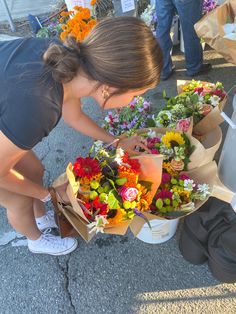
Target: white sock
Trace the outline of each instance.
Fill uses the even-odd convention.
[[[46,216],[45,214],[44,216],[36,218],[36,222],[40,224],[44,223],[46,219],[47,214]]]

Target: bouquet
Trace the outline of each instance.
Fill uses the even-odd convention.
[[[77,219],[82,220],[84,224],[83,228],[89,229],[89,233],[106,232],[108,228],[112,229],[112,233],[120,233],[119,227],[123,226],[125,232],[135,215],[145,218],[142,214],[143,210],[148,210],[161,179],[161,170],[162,158],[158,158],[149,160],[148,156],[144,156],[135,158],[131,158],[121,149],[117,149],[114,154],[113,151],[106,149],[101,141],[96,141],[88,157],[78,157],[73,165],[71,163],[67,168],[67,175],[69,182],[67,193],[72,205],[72,211],[77,215]],[[150,174],[150,168],[151,166],[153,173]],[[89,238],[82,233],[85,239]],[[94,153],[93,157],[90,155]]]
[[[83,41],[84,38],[88,35],[91,30],[96,24],[97,23],[95,19],[91,14],[89,9],[77,6],[74,6],[74,11],[62,12],[61,15],[61,19],[60,21],[62,25],[61,27],[62,31],[60,35],[61,40],[65,40],[65,39],[68,35],[72,35],[73,36],[79,41]],[[91,2],[91,6],[92,4],[94,2]]]
[[[201,184],[192,179],[191,177],[186,174],[180,174],[174,175],[169,170],[169,172],[165,170],[162,175],[162,181],[153,200],[153,202],[150,208],[150,213],[159,216],[166,218],[176,218],[187,214],[191,212],[195,209],[195,202],[199,200],[200,201],[204,201],[210,194],[209,189],[209,185],[205,183]]]
[[[164,162],[163,166],[174,174],[175,174],[183,170],[187,170],[188,165],[190,161],[190,157],[194,150],[194,146],[191,143],[188,137],[185,133],[160,129],[149,129],[149,132],[140,132],[139,134],[145,141],[148,148],[152,154],[162,154]]]
[[[186,132],[191,128],[191,117],[193,120],[194,131],[198,133],[207,133],[223,121],[223,119],[218,111],[221,111],[226,101],[226,95],[222,83],[218,82],[216,84],[192,80],[193,81],[178,81],[178,90],[179,94],[176,96],[169,99],[164,91],[164,97],[167,101],[167,103],[163,110],[160,111],[155,119],[156,126],[161,127],[171,127]],[[209,116],[214,116],[210,123],[198,124]]]
[[[125,132],[129,134],[134,133],[136,129],[144,128],[150,126],[156,126],[153,123],[150,112],[151,103],[147,100],[140,96],[136,96],[133,100],[128,106],[108,112],[107,116],[104,118],[105,122],[103,126],[109,133],[113,135],[118,136]]]

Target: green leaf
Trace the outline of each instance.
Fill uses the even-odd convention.
[[[156,125],[154,120],[150,118],[146,120],[146,126],[149,127],[155,127]]]
[[[120,208],[120,206],[119,201],[117,197],[118,195],[115,190],[111,190],[108,195],[107,203],[109,208],[112,209],[116,209]]]

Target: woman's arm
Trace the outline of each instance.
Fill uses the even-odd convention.
[[[19,173],[13,169],[16,163],[28,152],[19,148],[15,145],[0,131],[0,141],[1,145],[0,150],[0,187],[9,191],[38,199],[42,199],[46,197],[49,193],[47,189],[40,185],[35,183],[28,179],[24,177]]]
[[[72,102],[64,105],[63,106],[62,115],[65,122],[70,126],[76,130],[88,136],[94,138],[92,139],[100,140],[107,143],[114,141],[115,137],[111,135],[102,128],[99,126],[89,117],[82,111],[80,102]]]
[[[113,136],[99,126],[89,117],[82,111],[80,102],[71,102],[63,105],[62,115],[65,122],[73,128],[78,131],[97,140],[100,140],[106,143],[110,143],[114,141],[117,137]],[[119,146],[131,154],[138,153],[134,150],[137,145],[147,151],[148,151],[147,146],[143,144],[139,136],[134,136],[122,138],[119,142]],[[118,146],[115,142],[113,146]]]

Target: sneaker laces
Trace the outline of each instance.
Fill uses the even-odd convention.
[[[61,239],[60,237],[52,235],[53,234],[48,233],[44,234],[43,232],[41,239],[43,245],[51,247],[57,249],[59,248],[60,250],[62,246],[65,247],[64,239]]]

